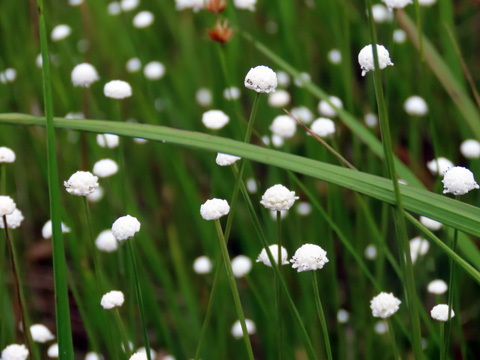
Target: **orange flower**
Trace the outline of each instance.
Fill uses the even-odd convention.
[[[219,42],[223,45],[227,43],[231,38],[233,34],[233,30],[231,30],[228,26],[228,22],[226,19],[222,24],[220,20],[217,20],[216,27],[212,30],[208,30],[207,28],[207,32],[212,40],[215,41]]]
[[[205,9],[215,14],[219,14],[223,12],[225,10],[226,6],[226,1],[224,0],[209,0],[205,6]]]

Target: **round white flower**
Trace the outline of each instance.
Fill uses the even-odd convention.
[[[90,352],[86,354],[85,359],[86,360],[101,360],[104,358],[102,357],[98,354],[94,352]]]
[[[243,336],[243,330],[241,324],[239,320],[237,320],[233,325],[231,330],[232,336],[236,339],[241,339]],[[256,333],[256,326],[254,322],[252,320],[245,318],[245,323],[246,329],[248,334],[251,335]]]
[[[71,75],[71,79],[74,86],[79,87],[85,87],[87,88],[96,81],[100,79],[95,68],[91,64],[87,63],[81,63],[83,64],[76,65],[72,71]]]
[[[89,172],[83,171],[78,171],[72,175],[69,180],[64,182],[64,186],[66,187],[67,192],[73,195],[78,196],[86,196],[94,192],[99,185],[98,182],[98,177]]]
[[[94,203],[99,201],[103,198],[104,194],[104,190],[100,185],[95,191],[87,196],[87,198],[90,202]]]
[[[412,263],[415,263],[419,255],[423,256],[427,254],[429,250],[430,246],[429,242],[425,239],[419,236],[410,240],[409,244]]]
[[[437,295],[441,295],[445,293],[448,289],[448,286],[445,281],[444,281],[440,279],[438,279],[431,281],[427,286],[427,291],[430,293]]]
[[[427,162],[427,167],[433,175],[438,174],[443,176],[448,169],[454,167],[453,163],[449,160],[443,157],[439,157],[439,158],[431,160],[432,161]],[[438,163],[438,168],[440,169],[437,169],[437,161]]]
[[[150,62],[146,65],[145,66],[143,70],[144,75],[147,79],[154,80],[158,80],[164,77],[166,70],[165,72],[165,67],[161,62],[155,61],[151,61],[153,62]]]
[[[348,311],[344,309],[339,309],[337,313],[337,321],[342,324],[344,324],[348,322],[349,321],[349,317],[350,315]]]
[[[204,113],[203,112],[202,119],[202,123],[208,128],[214,130],[218,130],[224,127],[229,121],[229,116],[222,111],[220,110],[211,110]]]
[[[424,99],[422,97],[418,96],[411,96],[405,101],[404,106],[404,110],[405,110],[407,114],[414,116],[423,116],[427,114],[428,112],[428,106]]]
[[[250,178],[246,180],[246,187],[249,193],[253,194],[257,192],[258,190],[257,183],[255,179],[254,178]]]
[[[234,0],[234,6],[239,9],[243,9],[253,11],[255,11],[255,6],[257,2],[257,0]]]
[[[389,22],[393,20],[393,14],[390,12],[388,10],[384,5],[380,4],[374,4],[372,7],[372,16],[374,20],[374,22],[378,23],[382,23]]]
[[[132,89],[129,83],[126,82],[121,80],[113,80],[105,84],[104,89],[104,95],[107,97],[115,99],[123,99],[132,96]]]
[[[146,349],[145,347],[141,347],[137,349],[136,353],[139,354],[148,354],[146,353]],[[157,354],[155,350],[151,349],[150,350],[151,359],[153,360],[157,359]]]
[[[109,177],[117,173],[119,169],[118,165],[114,160],[110,159],[103,159],[98,161],[94,164],[93,171],[94,174],[101,178],[104,178]]]
[[[42,237],[45,239],[50,239],[52,236],[52,221],[50,220],[48,220],[44,225],[42,229]],[[61,229],[62,233],[68,233],[72,230],[62,222],[61,225]]]
[[[301,216],[307,216],[311,214],[312,210],[312,206],[310,203],[306,202],[300,202],[296,207],[296,209],[297,213]]]
[[[6,215],[7,227],[10,229],[15,229],[21,226],[22,221],[23,222],[24,218],[23,214],[19,209],[15,208],[15,210],[10,214]],[[4,227],[4,223],[3,219],[0,219],[0,228],[3,229]]]
[[[267,266],[272,267],[272,265],[265,249],[262,249],[262,250],[257,259],[256,262],[261,262]],[[274,244],[269,246],[270,251],[274,260],[277,265],[278,263],[278,244]],[[288,265],[289,263],[287,257],[288,259],[288,254],[286,249],[282,246],[281,249],[281,265]]]
[[[431,311],[431,315],[433,319],[444,322],[448,321],[448,312],[449,308],[447,304],[441,304],[434,306]],[[450,318],[453,318],[455,315],[453,309],[450,309]]]
[[[218,153],[216,159],[216,164],[220,166],[228,166],[233,165],[233,164],[241,159],[241,157],[236,156],[222,153]]]
[[[333,121],[327,118],[319,118],[313,122],[311,126],[311,131],[320,137],[324,138],[333,136],[335,132],[335,125]]]
[[[437,1],[438,0],[419,0],[418,2],[420,6],[422,6],[426,7],[434,5]]]
[[[201,88],[196,91],[196,92],[195,96],[196,100],[199,105],[204,107],[208,107],[211,105],[212,101],[212,94],[210,90],[206,88]]]
[[[476,140],[472,139],[469,139],[462,142],[460,147],[460,151],[465,158],[470,159],[476,159],[480,158],[480,142]],[[1,160],[1,156],[0,154],[0,158]]]
[[[6,215],[14,214],[12,213],[16,210],[16,205],[14,201],[11,197],[7,196],[0,196],[0,218]]]
[[[331,49],[328,53],[327,55],[328,59],[332,64],[336,65],[340,64],[342,60],[342,56],[340,50],[338,49]]]
[[[409,4],[413,4],[413,0],[382,0],[391,12],[394,9],[398,9],[403,8]]]
[[[457,195],[463,195],[474,189],[478,189],[479,185],[475,181],[473,173],[467,168],[463,167],[456,166],[447,170],[442,181],[444,185],[444,189],[443,194],[450,193]]]
[[[200,275],[211,273],[213,266],[212,262],[209,257],[205,256],[200,256],[194,260],[193,266],[194,272]]]
[[[145,28],[151,25],[154,21],[154,14],[149,11],[142,11],[135,15],[133,19],[133,26],[137,28]]]
[[[391,293],[382,292],[372,299],[370,308],[372,309],[372,313],[374,317],[387,318],[391,316],[399,310],[399,306],[402,302]]]
[[[208,200],[203,204],[201,205],[200,210],[201,217],[205,220],[216,220],[223,216],[227,215],[230,211],[230,207],[227,201],[222,199],[213,198]]]
[[[407,37],[406,32],[401,29],[396,29],[393,33],[393,38],[394,42],[398,44],[402,44],[406,41]]]
[[[204,8],[204,0],[175,0],[177,10],[192,9],[197,13],[200,9]]]
[[[41,324],[35,324],[30,327],[30,329],[33,342],[34,341],[40,343],[45,343],[54,339],[55,339],[55,337],[51,332],[45,325]]]
[[[244,84],[246,88],[254,90],[259,93],[269,93],[274,92],[277,86],[277,80],[276,73],[270,68],[266,66],[261,65],[250,69],[245,78]]]
[[[68,25],[62,24],[54,27],[52,31],[51,36],[52,41],[60,41],[68,37],[71,33],[71,29]]]
[[[137,353],[139,352],[135,353],[128,359],[131,360],[148,360],[148,358],[146,354],[147,353]]]
[[[233,273],[236,278],[240,278],[244,277],[251,271],[252,265],[252,260],[248,257],[244,255],[238,255],[232,259],[231,266],[232,264],[232,269]]]
[[[141,68],[142,64],[140,59],[136,57],[129,59],[126,64],[126,70],[131,73],[133,73],[139,71]]]
[[[104,295],[103,296],[101,300],[101,306],[105,309],[111,309],[115,307],[120,307],[123,305],[124,301],[124,294],[120,291],[114,291],[116,290],[108,292]]]
[[[375,245],[373,244],[369,244],[365,249],[364,254],[365,258],[369,259],[367,260],[372,260],[376,259],[377,255],[377,249]]]
[[[73,7],[81,5],[84,1],[85,0],[69,0],[69,5]]]
[[[13,68],[8,68],[4,71],[3,75],[5,82],[9,82],[11,83],[15,81],[17,76],[17,71]]]
[[[14,344],[10,344],[12,345],[8,345],[5,349],[4,348],[1,354],[1,359],[4,360],[25,360],[28,358],[29,352],[25,345]]]
[[[119,137],[118,135],[110,134],[97,134],[96,139],[98,145],[103,148],[107,147],[110,148],[116,148],[119,144]]]
[[[379,321],[375,324],[374,329],[374,330],[377,334],[381,335],[387,333],[388,329],[388,322],[384,321]]]
[[[358,56],[358,61],[362,70],[362,77],[369,71],[375,70],[375,66],[374,61],[373,52],[371,44],[364,47],[360,52]],[[380,69],[384,69],[388,66],[392,66],[394,65],[391,60],[389,54],[388,50],[382,45],[377,44],[377,49],[378,61]]]
[[[109,3],[108,6],[107,11],[108,9],[108,14],[113,16],[118,15],[120,14],[122,10],[119,2],[114,1],[114,2]]]
[[[427,228],[433,231],[436,231],[441,229],[443,224],[435,220],[428,218],[429,217],[420,216],[420,221],[422,225],[423,225]]]
[[[275,117],[272,123],[269,128],[275,135],[279,136],[283,139],[287,139],[293,137],[296,132],[296,121],[288,115],[280,115]]]
[[[292,108],[290,112],[296,119],[305,124],[307,124],[311,123],[314,117],[313,113],[306,107],[305,106],[302,106],[298,107]]]
[[[303,244],[295,253],[295,254],[290,261],[293,265],[292,264],[292,268],[297,269],[297,272],[312,271],[322,269],[325,264],[329,262],[327,256],[327,252],[317,245],[311,244]]]
[[[135,9],[139,6],[140,2],[140,0],[121,0],[121,1],[120,5],[122,10],[126,12],[131,11]]]
[[[277,74],[277,80],[278,86],[284,87],[285,88],[289,86],[291,80],[289,74],[283,71],[278,71]]]
[[[223,93],[224,98],[229,101],[239,99],[240,97],[240,89],[237,87],[231,86],[233,87],[226,88]]]
[[[335,108],[331,105],[329,104],[331,103],[337,108],[341,109],[343,107],[343,103],[342,102],[339,98],[334,96],[330,96],[329,99],[330,103],[324,100],[319,101],[318,110],[321,115],[327,117],[333,117],[337,116],[337,113]]]
[[[95,241],[96,247],[100,250],[106,252],[112,252],[117,250],[118,246],[118,242],[110,229],[109,229],[102,231],[97,237]]]
[[[299,77],[295,77],[294,80],[294,84],[299,87],[302,88],[303,88],[305,83],[307,83],[311,81],[311,75],[305,72],[301,72]]]
[[[275,211],[289,210],[294,203],[294,201],[300,198],[295,196],[295,192],[290,190],[284,186],[280,184],[276,184],[268,189],[267,190],[262,197],[262,199],[260,202],[264,207],[270,210]]]
[[[0,147],[0,163],[12,163],[16,160],[16,156],[14,152],[14,151],[9,148],[5,147]]]
[[[139,222],[137,218],[129,215],[124,215],[126,216],[119,217],[112,225],[111,229],[114,236],[118,241],[123,241],[131,238],[139,231],[141,227],[141,223]]]
[[[58,358],[59,356],[59,348],[58,343],[56,343],[51,345],[50,345],[47,351],[47,356],[50,358]]]
[[[285,90],[279,90],[269,94],[268,100],[268,104],[272,107],[284,107],[290,103],[291,98],[289,93]]]
[[[378,123],[378,119],[376,115],[372,113],[366,113],[364,117],[365,124],[369,127],[376,127]]]

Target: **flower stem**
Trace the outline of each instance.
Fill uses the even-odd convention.
[[[442,322],[440,324],[440,334],[441,338],[440,347],[440,360],[445,360],[446,358],[446,349],[445,351],[446,345],[446,341],[447,339],[445,337],[445,324],[446,323]]]
[[[388,329],[391,339],[392,345],[392,349],[393,355],[395,360],[401,360],[401,359],[398,347],[397,348],[396,338],[394,330],[393,322],[390,316],[388,319]]]
[[[333,360],[330,341],[327,327],[326,320],[321,301],[318,288],[318,284],[316,275],[316,271],[312,271],[312,282],[314,293],[315,302],[316,306],[324,337],[326,351],[328,360]]]
[[[278,358],[281,360],[284,358],[283,345],[284,335],[284,331],[282,319],[282,295],[281,293],[279,277],[281,277],[282,261],[282,252],[281,229],[281,211],[276,211],[277,229],[277,243],[278,247],[277,256],[277,264],[279,264],[279,273],[274,275],[275,283],[276,304],[277,310],[278,338],[277,336]]]
[[[249,359],[252,360],[254,359],[253,352],[250,341],[249,336],[246,325],[243,311],[237,286],[235,280],[225,240],[221,226],[220,221],[216,218],[215,224],[220,245],[228,278],[234,301],[238,317],[240,321],[247,350]]]
[[[123,343],[124,343],[124,351],[129,357],[131,354],[132,350],[131,350],[127,334],[122,320],[120,314],[118,307],[115,307],[113,310],[116,321],[119,328],[119,331],[121,335]]]

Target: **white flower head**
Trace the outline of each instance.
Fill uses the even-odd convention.
[[[30,330],[33,342],[34,341],[40,343],[45,343],[54,339],[55,339],[55,337],[51,332],[45,325],[41,324],[33,324],[35,325],[31,325]]]
[[[333,65],[337,65],[341,63],[342,59],[342,57],[341,53],[339,49],[331,49],[328,53],[327,55],[328,59]]]
[[[433,231],[436,231],[441,229],[443,225],[442,223],[424,216],[420,216],[420,220],[421,224],[425,226],[427,228]]]
[[[42,237],[45,239],[50,239],[52,236],[52,221],[50,220],[48,220],[44,225],[42,229]],[[62,233],[68,233],[72,230],[62,222],[61,225],[61,229]]]
[[[378,119],[376,115],[372,113],[366,113],[364,117],[365,124],[369,127],[376,127],[378,123]]]
[[[119,169],[118,165],[114,160],[110,159],[104,159],[97,161],[94,165],[93,169],[93,173],[97,176],[101,178],[104,178],[109,177],[116,174],[117,173]]]
[[[142,11],[135,15],[133,19],[133,26],[140,29],[145,28],[153,24],[154,20],[154,16],[152,12],[148,11]]]
[[[399,306],[402,302],[391,293],[382,292],[372,299],[370,308],[374,317],[387,318],[391,316],[399,310]]]
[[[295,254],[290,261],[293,265],[292,264],[292,268],[297,269],[297,272],[310,271],[314,271],[323,268],[326,263],[328,263],[327,252],[317,245],[311,244],[303,244],[295,253]]]
[[[86,354],[85,359],[86,360],[103,360],[103,357],[102,357],[98,354],[94,352],[90,352]]]
[[[297,213],[301,216],[307,216],[311,214],[312,210],[312,206],[310,203],[306,202],[300,202],[296,207],[296,209]]]
[[[1,359],[4,360],[25,360],[28,358],[29,352],[25,345],[14,344],[10,344],[12,345],[8,345],[5,349],[4,348],[1,354]]]
[[[327,118],[318,118],[312,123],[311,127],[311,131],[317,135],[322,138],[332,137],[335,133],[336,129],[335,130],[335,125],[333,121]]]
[[[312,122],[314,117],[313,113],[306,107],[304,106],[300,106],[291,109],[290,113],[301,122],[305,124],[308,124]]]
[[[222,153],[218,153],[216,159],[216,164],[220,166],[230,166],[241,159],[241,157],[236,156]]]
[[[214,130],[218,130],[224,127],[229,121],[229,116],[222,111],[220,110],[210,110],[202,114],[202,123],[208,128]]]
[[[236,339],[241,339],[243,336],[243,330],[239,319],[233,325],[231,330],[232,336]],[[248,334],[251,335],[256,333],[256,326],[254,322],[252,320],[245,318],[245,322],[246,328]]]
[[[444,194],[451,193],[455,195],[463,195],[474,189],[478,189],[479,185],[475,181],[473,173],[468,169],[464,167],[457,166],[449,169],[445,172],[444,177],[442,181],[444,185]]]
[[[109,15],[114,16],[119,15],[122,11],[120,3],[116,1],[112,1],[114,2],[109,3],[107,9]]]
[[[137,72],[141,69],[142,65],[141,60],[137,57],[133,57],[128,60],[126,64],[126,70],[131,73],[133,73]]]
[[[92,202],[93,203],[100,201],[103,198],[104,194],[104,190],[100,185],[93,193],[88,195],[87,197],[88,201]]]
[[[258,188],[256,180],[254,178],[250,178],[246,180],[246,187],[249,193],[253,194],[257,192],[258,190]]]
[[[196,91],[196,92],[195,96],[196,100],[199,105],[204,107],[208,107],[211,105],[212,101],[212,96],[213,98],[211,91],[207,88],[201,88]]]
[[[276,184],[268,189],[264,194],[260,203],[266,208],[273,211],[277,211],[288,210],[292,207],[294,203],[299,197],[295,196],[295,192],[290,190],[284,186],[280,184]]]
[[[0,196],[0,217],[7,215],[13,214],[16,208],[16,205],[14,201],[11,197],[7,196]]]
[[[84,1],[85,0],[69,0],[69,5],[73,7],[81,5]]]
[[[132,96],[132,89],[129,83],[125,81],[119,80],[113,80],[105,84],[104,89],[104,95],[107,97],[115,99],[123,99]]]
[[[367,258],[368,260],[372,260],[376,259],[377,255],[377,249],[375,245],[373,244],[369,244],[365,249],[364,254],[366,259]]]
[[[176,8],[178,10],[190,9],[190,8],[194,10],[194,12],[198,12],[200,9],[204,8],[204,0],[175,0]]]
[[[22,221],[23,222],[24,218],[23,214],[18,208],[14,208],[16,209],[10,214],[6,215],[7,227],[10,229],[15,229],[21,226]],[[3,219],[0,219],[0,228],[3,229],[4,227],[4,223]]]
[[[427,114],[428,112],[428,106],[426,102],[422,97],[418,96],[412,96],[408,98],[407,99],[404,104],[404,109],[406,113],[412,116],[423,116]]]
[[[415,263],[418,257],[426,255],[428,253],[430,246],[429,242],[425,239],[419,236],[410,240],[409,244],[410,252],[412,263]]]
[[[56,26],[55,26],[52,31],[51,36],[52,41],[56,41],[54,42],[60,41],[66,38],[71,34],[71,27],[65,24],[61,24]]]
[[[305,83],[307,83],[311,81],[311,77],[309,73],[305,72],[301,72],[299,77],[295,77],[294,80],[294,84],[299,87],[302,88],[304,87]]]
[[[256,261],[257,262],[261,262],[267,266],[272,267],[272,265],[269,258],[265,248],[263,248]],[[270,251],[274,260],[277,265],[278,263],[278,244],[274,244],[269,246]],[[281,265],[287,265],[289,264],[288,259],[288,254],[286,249],[282,246],[281,249]]]
[[[59,356],[59,348],[58,343],[56,343],[51,345],[50,345],[47,351],[47,356],[50,358],[58,358]]]
[[[387,333],[388,329],[388,322],[384,321],[379,321],[375,323],[374,330],[377,334],[382,335],[386,333]]]
[[[276,74],[272,69],[264,65],[260,65],[250,69],[245,78],[244,84],[246,88],[253,90],[259,93],[269,93],[274,92],[277,86],[277,78]]]
[[[98,74],[94,66],[88,63],[81,63],[83,64],[76,65],[72,71],[71,75],[71,79],[74,86],[79,87],[84,87],[88,88],[90,85],[99,80]]]
[[[118,135],[110,134],[97,134],[96,139],[98,145],[103,148],[107,147],[110,148],[114,148],[118,147],[119,143],[119,137]]]
[[[394,9],[399,9],[403,8],[409,4],[413,4],[413,0],[382,0],[391,12]]]
[[[393,33],[393,38],[394,42],[398,44],[402,44],[406,42],[407,36],[404,30],[400,29],[396,29]]]
[[[480,142],[476,140],[472,139],[468,139],[468,140],[463,141],[460,146],[460,151],[465,158],[470,159],[476,159],[480,158]],[[1,156],[0,154],[0,158],[1,160]]]
[[[280,115],[275,117],[272,123],[269,128],[272,132],[274,134],[282,138],[282,139],[286,139],[290,138],[294,136],[296,132],[296,121],[288,115]]]
[[[216,220],[223,216],[227,215],[230,211],[230,207],[227,201],[222,199],[213,198],[208,200],[203,204],[201,205],[200,210],[201,217],[205,220]]]
[[[427,162],[427,167],[433,175],[438,174],[443,176],[448,169],[454,167],[453,163],[449,160],[443,157],[439,157],[439,158],[431,160],[432,161]],[[438,163],[438,169],[437,166],[437,161]]]
[[[229,101],[239,99],[241,93],[239,88],[234,86],[233,86],[225,89],[223,93],[224,98]]]
[[[358,56],[358,61],[362,70],[362,77],[369,71],[375,70],[374,60],[372,47],[371,43],[363,48],[360,52]],[[377,44],[377,49],[378,61],[380,69],[384,69],[388,66],[392,66],[394,65],[391,60],[389,54],[388,50],[382,45]]]
[[[285,88],[289,86],[291,81],[290,76],[289,74],[283,71],[278,71],[277,74],[277,80],[278,86],[285,87]]]
[[[155,350],[151,349],[150,350],[151,359],[153,360],[157,359],[157,354]],[[145,347],[141,347],[137,349],[136,353],[141,354],[148,354],[146,353],[146,349]]]
[[[448,286],[445,281],[444,281],[440,279],[438,279],[431,281],[427,286],[427,291],[430,293],[437,295],[441,295],[445,293],[448,289]]]
[[[129,215],[124,215],[126,216],[119,217],[112,225],[111,229],[114,236],[118,241],[123,241],[132,238],[136,233],[140,231],[141,225],[137,218]]]
[[[275,107],[280,108],[287,106],[290,102],[291,98],[289,93],[285,90],[279,90],[269,94],[268,99],[268,103],[271,107]]]
[[[318,110],[321,115],[325,117],[333,117],[337,116],[337,112],[335,108],[337,108],[341,109],[343,106],[342,100],[335,96],[330,96],[329,99],[330,103],[324,100],[319,101]],[[334,106],[330,105],[333,104]]]
[[[339,309],[337,313],[337,321],[342,324],[348,323],[350,315],[348,311],[344,309]]]
[[[103,231],[96,237],[95,244],[97,248],[101,251],[108,252],[112,252],[117,250],[118,246],[118,242],[113,233],[110,229],[108,229]]]
[[[372,16],[375,23],[382,23],[389,22],[393,20],[393,14],[387,10],[387,9],[384,5],[380,4],[374,4],[372,7]]]
[[[139,6],[140,2],[140,0],[121,0],[121,1],[120,5],[122,10],[125,12],[131,11],[135,9]]]
[[[64,186],[66,187],[67,192],[73,195],[78,196],[86,196],[94,192],[99,185],[98,182],[98,177],[89,172],[83,171],[78,171],[72,175],[69,180],[64,182]]]
[[[212,270],[213,266],[212,262],[208,256],[201,256],[197,258],[196,258],[193,263],[193,269],[197,274],[201,275],[210,273]]]
[[[102,296],[101,302],[101,306],[105,309],[111,309],[115,307],[120,307],[123,305],[124,301],[124,294],[120,291],[118,291],[114,290],[107,293]]]
[[[146,353],[136,352],[128,359],[131,360],[148,360],[147,354]]]
[[[244,255],[238,255],[232,259],[232,269],[233,273],[236,278],[240,278],[244,277],[251,271],[252,265],[252,260],[248,257]]]
[[[255,11],[255,6],[257,2],[257,0],[234,0],[234,6],[239,9],[243,9],[253,11],[251,12]]]
[[[419,0],[418,2],[420,6],[427,7],[434,5],[437,1],[438,0]]]
[[[145,66],[143,70],[144,75],[147,79],[152,80],[158,80],[164,77],[165,73],[166,72],[165,67],[161,62],[157,61],[152,61],[145,65]]]
[[[441,304],[434,306],[431,311],[431,314],[432,318],[438,321],[444,322],[448,321],[448,314],[449,306],[446,304]],[[453,309],[450,309],[450,318],[453,318],[455,315]]]
[[[0,163],[12,163],[16,160],[16,156],[14,151],[9,148],[5,147],[0,147]]]

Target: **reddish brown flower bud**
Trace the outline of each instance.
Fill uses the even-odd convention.
[[[209,0],[205,6],[205,9],[215,14],[219,14],[223,12],[225,10],[226,6],[226,0]]]
[[[222,24],[220,20],[217,20],[216,27],[212,30],[207,29],[207,32],[212,40],[215,41],[219,42],[223,45],[227,43],[231,38],[233,34],[233,30],[231,30],[228,26],[228,22],[226,19]]]

